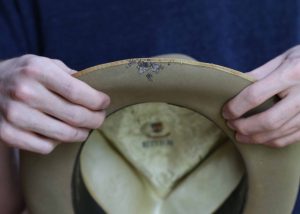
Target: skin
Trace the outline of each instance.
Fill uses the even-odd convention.
[[[17,177],[17,168],[14,164],[14,158],[11,148],[16,148],[43,154],[49,154],[59,143],[82,142],[87,138],[88,134],[91,129],[99,128],[103,122],[105,117],[105,108],[107,108],[110,102],[110,98],[105,94],[94,89],[71,75],[76,72],[68,67],[61,61],[33,55],[25,55],[20,57],[0,62],[0,201],[1,213],[20,213],[23,206],[22,199],[20,195],[19,184]]]
[[[279,56],[268,62],[262,66],[248,73],[246,73],[258,80],[246,88],[240,93],[226,104],[223,109],[223,116],[227,121],[227,125],[236,132],[236,140],[242,143],[255,144],[262,144],[275,147],[283,147],[300,141],[300,46],[295,46]],[[278,95],[281,100],[269,109],[261,113],[245,118],[242,116],[248,111],[258,106],[274,95]]]
[[[48,154],[54,149],[56,145],[62,142],[83,142],[87,137],[90,129],[94,129],[100,127],[105,117],[105,113],[104,109],[109,105],[110,101],[109,97],[104,93],[97,91],[81,81],[80,81],[70,75],[76,72],[68,68],[62,61],[31,55],[27,55],[20,57],[5,61],[0,64],[0,109],[1,113],[0,118],[0,139],[9,146],[43,154]]]

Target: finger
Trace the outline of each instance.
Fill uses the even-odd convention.
[[[237,132],[235,136],[237,141],[242,143],[253,144],[266,144],[271,141],[281,137],[289,135],[293,133],[298,130],[300,129],[298,128],[291,128],[293,129],[283,130],[281,129],[277,131],[262,132],[257,134],[251,135],[244,135]]]
[[[283,125],[281,129],[284,131],[285,131],[295,128],[300,130],[300,113],[297,114],[297,115],[285,124]]]
[[[9,145],[17,148],[25,150],[39,153],[43,154],[47,154],[49,153],[55,148],[58,143],[52,140],[38,136],[34,134],[20,129],[10,124],[5,120],[1,120],[0,133],[0,138]]]
[[[292,134],[284,136],[280,138],[274,139],[273,140],[266,143],[266,145],[268,145],[276,147],[284,147],[291,144],[298,143],[300,142],[300,132],[299,130],[297,131]]]
[[[261,80],[254,83],[243,90],[235,97],[228,102],[223,108],[223,118],[230,120],[236,119],[240,117],[250,110],[260,105],[266,101],[266,100],[284,90],[289,86],[287,82],[281,81],[280,72],[276,72],[278,73],[273,73]]]
[[[70,68],[64,63],[60,60],[56,59],[52,59],[53,62],[64,71],[67,73],[72,75],[73,74],[77,72],[78,71],[73,70]]]
[[[48,90],[38,82],[31,82],[33,83],[24,84],[14,93],[14,97],[18,100],[23,102],[36,109],[40,111],[48,114],[67,123],[68,124],[75,127],[79,127],[93,129],[99,128],[103,122],[105,117],[105,111],[92,111],[79,105],[73,104],[59,96],[53,93]]]
[[[108,106],[110,101],[108,96],[105,94],[96,90],[85,83],[79,80],[64,72],[61,72],[61,70],[58,66],[53,63],[48,63],[48,66],[43,67],[43,71],[35,71],[38,73],[36,76],[42,84],[46,86],[49,89],[57,93],[62,96],[66,99],[72,102],[83,106],[88,108],[92,110],[100,110],[104,109]]]
[[[37,110],[24,105],[24,104],[16,102],[12,102],[7,113],[6,118],[7,116],[7,121],[20,128],[32,132],[36,133],[49,138],[65,142],[82,142],[87,138],[88,134],[88,130],[83,128],[75,128],[68,125],[62,122],[48,116]]]
[[[284,62],[286,55],[286,53],[284,53],[271,60],[259,67],[255,69],[250,72],[247,72],[247,75],[249,75],[258,80],[265,78],[268,75],[275,70],[279,68],[282,63]]]
[[[237,141],[244,143],[267,144],[265,143],[267,143],[278,138],[289,135],[295,132],[300,129],[300,114],[299,112],[296,116],[283,125],[280,129],[276,130],[262,132],[252,135],[244,135],[240,133],[236,132],[236,137]]]
[[[242,118],[235,120],[228,121],[228,125],[235,130],[240,133],[246,135],[252,135],[257,133],[262,132],[273,130],[277,130],[281,127],[286,123],[295,117],[300,111],[300,106],[296,104],[300,102],[300,95],[291,95],[277,103],[269,109],[261,113],[251,116],[247,118]]]

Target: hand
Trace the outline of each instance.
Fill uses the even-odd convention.
[[[70,75],[76,72],[68,68],[62,61],[31,55],[25,55],[20,57],[0,62],[0,139],[5,143],[11,146],[44,154],[50,153],[59,142],[77,142],[84,141],[87,137],[90,129],[98,128],[102,123],[105,117],[104,109],[109,105],[110,100],[107,95],[92,88],[83,82]]]
[[[223,109],[223,115],[226,120],[229,127],[236,131],[236,137],[237,141],[244,143],[263,144],[276,147],[282,147],[296,142],[300,140],[300,46],[296,46],[262,66],[248,73],[251,76],[258,80],[246,88],[239,94],[225,105]],[[282,99],[267,111],[245,118],[241,117],[245,113],[261,104],[273,95],[277,95]]]

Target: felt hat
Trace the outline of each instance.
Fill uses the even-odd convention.
[[[93,87],[108,94],[111,98],[111,104],[107,111],[108,119],[101,129],[92,131],[86,143],[60,144],[51,154],[45,156],[22,151],[21,160],[22,184],[27,205],[30,213],[44,214],[61,213],[98,213],[102,210],[108,213],[148,213],[152,214],[183,213],[207,213],[228,211],[228,203],[233,210],[233,203],[237,213],[290,213],[294,205],[299,185],[300,164],[300,144],[298,143],[279,149],[258,145],[243,145],[236,142],[233,133],[227,126],[221,115],[222,106],[229,100],[254,81],[244,74],[224,67],[185,59],[149,58],[124,60],[96,66],[77,73],[76,77]],[[247,114],[247,116],[260,112],[272,106],[277,98],[272,98],[259,107]],[[228,198],[243,199],[243,203],[228,202]],[[243,193],[244,196],[235,196]]]

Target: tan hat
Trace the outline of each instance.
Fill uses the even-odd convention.
[[[236,71],[215,65],[180,59],[136,59],[119,61],[98,66],[79,72],[76,76],[93,87],[108,94],[112,100],[108,113],[109,117],[102,129],[93,131],[85,144],[62,144],[49,155],[45,156],[24,152],[21,158],[22,179],[26,202],[31,213],[45,214],[60,213],[86,213],[79,205],[83,200],[84,193],[90,196],[91,206],[98,206],[109,213],[211,213],[217,211],[240,183],[245,169],[247,180],[247,193],[242,213],[290,213],[294,205],[299,185],[300,168],[299,164],[300,144],[295,144],[282,149],[276,149],[258,145],[242,145],[236,143],[232,133],[227,127],[221,116],[221,108],[228,100],[238,93],[252,81],[249,77]],[[259,112],[271,106],[274,101],[270,100],[251,113]],[[214,125],[198,114],[202,114],[216,125]],[[220,128],[231,141],[226,140]],[[165,103],[186,108],[170,106]],[[159,119],[152,116],[159,115]]]

